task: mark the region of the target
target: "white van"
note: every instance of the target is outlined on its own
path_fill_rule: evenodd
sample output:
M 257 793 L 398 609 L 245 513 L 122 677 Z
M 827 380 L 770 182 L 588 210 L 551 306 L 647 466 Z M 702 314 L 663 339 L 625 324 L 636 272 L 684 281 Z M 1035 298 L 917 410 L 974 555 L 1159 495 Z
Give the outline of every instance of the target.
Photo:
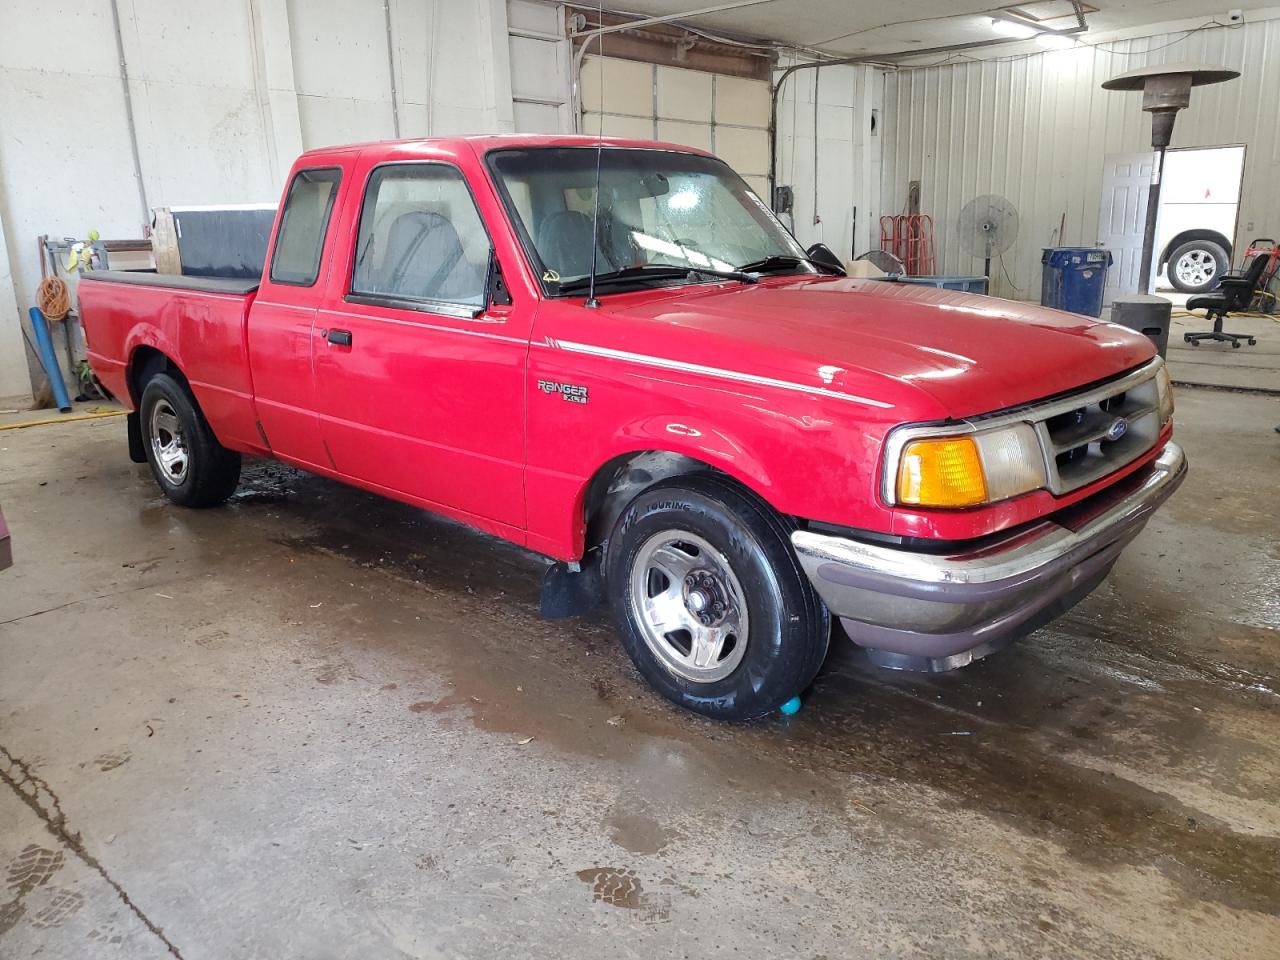
M 1200 293 L 1214 288 L 1230 267 L 1243 167 L 1243 146 L 1172 150 L 1166 154 L 1156 248 L 1159 252 L 1158 268 L 1167 270 L 1167 279 L 1174 289 L 1187 293 Z

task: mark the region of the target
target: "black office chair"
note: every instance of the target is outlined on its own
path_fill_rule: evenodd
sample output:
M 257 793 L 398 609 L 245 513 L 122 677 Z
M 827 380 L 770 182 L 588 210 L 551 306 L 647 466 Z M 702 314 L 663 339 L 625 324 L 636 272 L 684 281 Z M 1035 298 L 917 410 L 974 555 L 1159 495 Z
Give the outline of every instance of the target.
M 1254 296 L 1269 258 L 1268 253 L 1255 256 L 1241 275 L 1225 274 L 1214 292 L 1188 299 L 1186 306 L 1188 310 L 1205 309 L 1207 318 L 1213 320 L 1213 330 L 1204 332 L 1189 332 L 1184 334 L 1184 340 L 1198 347 L 1201 340 L 1229 341 L 1233 348 L 1240 348 L 1242 339 L 1251 346 L 1256 345 L 1256 337 L 1246 334 L 1227 333 L 1222 330 L 1225 315 L 1247 309 Z

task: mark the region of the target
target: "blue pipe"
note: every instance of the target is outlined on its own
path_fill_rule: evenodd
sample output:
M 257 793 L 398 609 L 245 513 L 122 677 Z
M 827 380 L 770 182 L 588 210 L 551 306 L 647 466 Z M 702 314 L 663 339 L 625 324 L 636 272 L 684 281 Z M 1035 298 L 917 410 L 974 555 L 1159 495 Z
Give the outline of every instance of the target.
M 32 327 L 36 338 L 40 360 L 49 380 L 59 411 L 65 413 L 71 412 L 72 406 L 56 356 L 52 339 L 46 318 L 38 307 L 31 307 L 29 313 Z

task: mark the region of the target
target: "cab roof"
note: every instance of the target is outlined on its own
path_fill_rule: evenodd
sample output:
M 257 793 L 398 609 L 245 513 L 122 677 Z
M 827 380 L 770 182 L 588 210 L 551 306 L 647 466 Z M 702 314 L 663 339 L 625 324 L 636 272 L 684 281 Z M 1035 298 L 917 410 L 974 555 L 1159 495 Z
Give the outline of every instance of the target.
M 714 156 L 710 152 L 693 147 L 662 141 L 580 135 L 491 134 L 464 136 L 374 141 L 313 149 L 302 154 L 300 159 L 311 160 L 383 149 L 400 157 L 413 155 L 415 146 L 421 148 L 424 155 L 455 154 L 471 151 L 480 156 L 493 150 L 502 149 L 573 147 L 637 148 L 679 152 L 705 156 Z

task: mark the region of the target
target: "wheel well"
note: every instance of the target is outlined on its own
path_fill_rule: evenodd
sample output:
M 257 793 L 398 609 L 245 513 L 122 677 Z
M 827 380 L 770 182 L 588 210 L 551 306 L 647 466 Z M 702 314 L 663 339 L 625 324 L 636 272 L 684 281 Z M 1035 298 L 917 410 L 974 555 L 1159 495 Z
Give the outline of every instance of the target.
M 127 381 L 134 408 L 138 408 L 145 385 L 156 373 L 165 372 L 173 376 L 185 385 L 186 380 L 181 371 L 168 356 L 159 350 L 148 346 L 140 346 L 133 353 L 130 359 L 127 377 Z
M 710 464 L 687 455 L 658 450 L 651 450 L 625 454 L 610 460 L 597 470 L 587 486 L 584 499 L 585 547 L 587 551 L 605 542 L 617 518 L 631 501 L 647 488 L 663 480 L 678 476 L 707 472 L 714 472 L 736 483 L 740 482 Z
M 1170 240 L 1161 253 L 1160 264 L 1162 266 L 1167 263 L 1173 251 L 1182 244 L 1193 240 L 1205 240 L 1221 245 L 1227 254 L 1229 267 L 1232 251 L 1232 244 L 1226 237 L 1217 231 L 1208 229 L 1193 229 L 1184 231 L 1176 235 Z

